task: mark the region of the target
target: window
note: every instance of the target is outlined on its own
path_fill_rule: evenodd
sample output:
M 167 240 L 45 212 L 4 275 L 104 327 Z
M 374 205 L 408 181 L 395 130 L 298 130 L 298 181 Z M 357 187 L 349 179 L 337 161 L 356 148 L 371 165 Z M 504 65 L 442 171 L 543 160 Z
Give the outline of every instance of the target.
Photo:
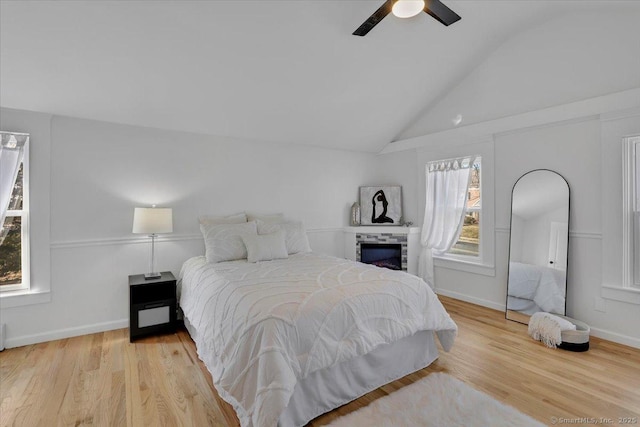
M 463 145 L 445 148 L 434 151 L 426 151 L 419 152 L 419 161 L 428 167 L 433 163 L 440 163 L 448 159 L 473 158 L 473 162 L 466 162 L 465 166 L 469 167 L 469 187 L 465 187 L 464 193 L 468 199 L 464 202 L 469 214 L 465 225 L 463 221 L 464 230 L 450 249 L 444 253 L 433 253 L 433 263 L 434 267 L 467 272 L 486 276 L 495 277 L 495 243 L 496 233 L 508 233 L 508 229 L 496 229 L 495 225 L 494 150 L 494 140 L 485 140 Z M 431 197 L 427 191 L 428 185 L 425 181 L 424 191 L 425 196 L 420 202 L 425 202 L 425 218 L 432 213 L 427 213 L 427 201 Z M 423 239 L 426 231 L 423 225 Z
M 13 134 L 2 131 L 2 149 L 0 156 L 2 162 L 3 172 L 0 176 L 3 180 L 1 192 L 8 188 L 9 199 L 1 199 L 3 204 L 7 203 L 6 212 L 0 233 L 0 291 L 12 291 L 29 289 L 29 249 L 28 226 L 29 222 L 28 177 L 28 146 L 29 136 L 24 134 Z M 17 166 L 17 172 L 14 179 L 14 172 Z
M 632 288 L 640 288 L 640 136 L 624 138 L 623 180 L 623 287 Z
M 448 254 L 458 256 L 479 258 L 481 254 L 481 244 L 480 246 L 481 230 L 480 224 L 481 218 L 481 158 L 477 157 L 471 169 L 469 186 L 467 191 L 466 212 L 461 232 L 457 241 L 448 252 Z

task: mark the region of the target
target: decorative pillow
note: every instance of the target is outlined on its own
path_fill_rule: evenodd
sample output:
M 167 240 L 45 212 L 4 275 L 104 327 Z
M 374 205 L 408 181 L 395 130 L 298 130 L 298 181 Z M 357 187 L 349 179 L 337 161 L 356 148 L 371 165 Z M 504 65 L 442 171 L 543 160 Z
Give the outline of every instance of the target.
M 205 246 L 205 254 L 207 262 L 213 263 L 247 258 L 247 250 L 241 236 L 246 235 L 257 235 L 257 230 L 255 221 L 238 224 L 201 224 L 200 228 L 204 238 Z
M 248 261 L 254 263 L 254 262 L 265 261 L 288 258 L 287 248 L 285 242 L 285 236 L 283 231 L 278 231 L 274 233 L 262 235 L 241 235 L 242 239 L 247 249 L 248 257 Z
M 244 212 L 237 214 L 226 216 L 203 215 L 198 218 L 200 224 L 230 224 L 247 223 L 247 216 Z
M 302 222 L 294 221 L 286 222 L 278 224 L 272 224 L 262 221 L 258 221 L 258 234 L 262 235 L 276 232 L 280 230 L 284 232 L 287 250 L 289 255 L 304 252 L 311 252 L 311 250 L 306 232 Z
M 270 214 L 264 215 L 256 215 L 249 213 L 247 215 L 248 221 L 262 221 L 266 223 L 285 223 L 285 218 L 283 213 Z

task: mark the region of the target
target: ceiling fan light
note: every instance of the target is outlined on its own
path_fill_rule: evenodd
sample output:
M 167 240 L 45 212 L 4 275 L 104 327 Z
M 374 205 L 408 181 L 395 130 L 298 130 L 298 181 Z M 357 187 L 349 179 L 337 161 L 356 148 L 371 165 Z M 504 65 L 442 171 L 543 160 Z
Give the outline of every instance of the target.
M 392 7 L 392 12 L 396 17 L 403 18 L 409 18 L 415 16 L 424 10 L 425 5 L 424 0 L 398 0 Z

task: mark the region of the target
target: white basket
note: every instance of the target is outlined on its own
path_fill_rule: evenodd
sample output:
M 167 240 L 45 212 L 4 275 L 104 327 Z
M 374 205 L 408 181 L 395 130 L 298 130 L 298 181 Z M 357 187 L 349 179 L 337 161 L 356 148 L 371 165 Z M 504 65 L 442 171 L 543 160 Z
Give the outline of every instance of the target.
M 566 316 L 556 315 L 559 317 L 563 318 L 576 325 L 576 330 L 566 330 L 561 332 L 562 343 L 558 346 L 561 348 L 572 351 L 584 351 L 588 350 L 589 346 L 590 327 L 586 323 Z

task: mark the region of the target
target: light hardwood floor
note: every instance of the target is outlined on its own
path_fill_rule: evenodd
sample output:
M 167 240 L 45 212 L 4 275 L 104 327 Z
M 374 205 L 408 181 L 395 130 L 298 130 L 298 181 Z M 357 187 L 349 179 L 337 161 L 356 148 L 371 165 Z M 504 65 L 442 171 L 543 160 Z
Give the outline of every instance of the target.
M 0 353 L 0 421 L 2 426 L 79 426 L 83 425 L 122 426 L 238 426 L 232 407 L 218 397 L 206 368 L 198 359 L 194 344 L 184 329 L 173 335 L 146 338 L 130 345 L 127 329 L 123 329 L 6 350 Z M 440 297 L 459 327 L 459 336 L 451 353 L 444 353 L 429 367 L 380 388 L 313 421 L 310 426 L 320 426 L 436 371 L 446 372 L 547 424 L 555 417 L 570 419 L 586 417 L 611 418 L 617 426 L 619 417 L 636 417 L 636 424 L 640 424 L 640 350 L 593 338 L 589 352 L 578 353 L 549 349 L 527 337 L 526 326 L 505 320 L 503 313 L 452 299 Z

